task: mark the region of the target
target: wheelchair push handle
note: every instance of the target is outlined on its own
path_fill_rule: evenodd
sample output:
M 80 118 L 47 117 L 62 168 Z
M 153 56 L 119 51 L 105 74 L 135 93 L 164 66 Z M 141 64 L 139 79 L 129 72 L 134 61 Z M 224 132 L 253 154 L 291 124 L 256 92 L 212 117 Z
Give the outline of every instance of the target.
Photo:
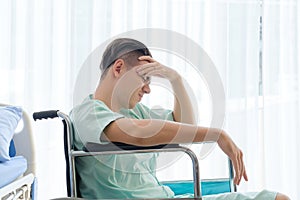
M 38 120 L 46 119 L 50 118 L 54 118 L 59 117 L 57 113 L 58 113 L 58 110 L 49 110 L 47 111 L 34 112 L 33 114 L 33 118 L 35 121 Z

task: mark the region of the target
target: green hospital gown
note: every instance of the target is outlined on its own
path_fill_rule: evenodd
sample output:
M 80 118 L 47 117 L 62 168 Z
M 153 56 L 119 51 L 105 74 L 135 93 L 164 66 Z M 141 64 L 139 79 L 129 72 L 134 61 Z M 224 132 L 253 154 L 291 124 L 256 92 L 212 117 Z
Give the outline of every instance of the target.
M 76 168 L 80 178 L 79 185 L 81 196 L 87 198 L 94 198 L 96 197 L 100 199 L 107 198 L 157 198 L 161 197 L 170 198 L 175 194 L 167 187 L 160 184 L 155 175 L 156 161 L 157 154 L 151 153 L 144 154 L 108 155 L 103 156 L 79 158 L 76 163 Z M 74 142 L 76 149 L 81 149 L 86 142 L 107 143 L 100 140 L 101 135 L 106 126 L 115 120 L 124 117 L 143 119 L 160 119 L 173 120 L 172 111 L 168 110 L 161 110 L 154 111 L 139 103 L 133 110 L 121 110 L 120 113 L 114 113 L 102 102 L 97 100 L 93 100 L 91 95 L 82 103 L 71 111 L 70 116 L 74 126 L 75 133 L 74 138 Z

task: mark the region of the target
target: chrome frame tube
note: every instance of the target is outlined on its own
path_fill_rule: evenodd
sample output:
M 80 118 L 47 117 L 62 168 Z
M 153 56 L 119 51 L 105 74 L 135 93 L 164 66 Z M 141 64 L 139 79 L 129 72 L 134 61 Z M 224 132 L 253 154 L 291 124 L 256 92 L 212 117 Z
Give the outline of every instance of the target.
M 237 190 L 236 183 L 235 185 L 233 181 L 234 179 L 234 174 L 232 162 L 228 157 L 228 162 L 229 174 L 230 188 L 231 192 L 236 192 Z
M 67 146 L 68 152 L 69 172 L 69 176 L 73 178 L 71 180 L 70 178 L 70 183 L 71 197 L 77 197 L 76 182 L 75 164 L 74 158 L 72 157 L 72 153 L 69 151 L 74 147 L 70 145 L 73 144 L 73 139 L 71 134 L 72 132 L 73 131 L 71 126 L 70 126 L 72 123 L 69 117 L 69 116 L 62 112 L 58 111 L 57 114 L 60 117 L 65 120 L 67 128 Z

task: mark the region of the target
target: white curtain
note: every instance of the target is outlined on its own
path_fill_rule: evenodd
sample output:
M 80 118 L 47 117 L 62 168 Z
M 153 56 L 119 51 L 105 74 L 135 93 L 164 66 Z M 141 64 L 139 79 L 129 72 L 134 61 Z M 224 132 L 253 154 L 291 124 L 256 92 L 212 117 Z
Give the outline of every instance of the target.
M 262 119 L 262 130 L 264 145 L 264 183 L 273 188 L 291 193 L 292 199 L 299 199 L 300 173 L 299 175 L 300 159 L 300 149 L 299 145 L 300 139 L 299 135 L 300 125 L 300 92 L 300 56 L 300 42 L 299 38 L 300 22 L 300 5 L 299 1 L 276 1 L 268 0 L 264 2 L 263 17 L 263 41 L 262 46 L 263 50 L 262 91 L 263 102 Z
M 89 1 L 79 0 L 42 0 L 1 0 L 0 5 L 0 75 L 0 102 L 19 105 L 30 113 L 46 109 L 59 109 L 67 113 L 72 108 L 74 87 L 82 65 L 91 52 L 108 39 L 124 32 L 142 28 L 159 28 L 178 32 L 193 40 L 205 50 L 216 66 L 224 84 L 226 97 L 226 115 L 224 127 L 244 152 L 250 181 L 239 186 L 238 191 L 251 191 L 265 188 L 286 193 L 293 199 L 298 199 L 299 177 L 299 135 L 299 96 L 300 78 L 299 66 L 300 30 L 299 3 L 295 0 L 248 0 L 244 1 L 208 0 L 152 0 L 144 1 L 132 0 L 122 1 L 100 0 Z M 38 189 L 39 200 L 65 196 L 64 169 L 64 162 L 62 146 L 62 128 L 59 121 L 32 122 L 36 137 Z M 199 125 L 209 125 L 211 118 L 210 97 L 203 79 L 193 73 L 185 62 L 171 58 L 163 52 L 154 50 L 155 57 L 160 61 L 179 70 L 188 80 L 198 102 Z M 160 174 L 161 177 L 175 177 L 183 178 L 188 175 L 182 169 L 184 163 L 171 170 L 168 175 Z M 201 169 L 209 176 L 222 175 L 224 171 L 217 166 L 209 167 L 204 163 Z M 153 85 L 153 94 L 144 103 L 156 105 L 161 102 L 153 102 L 157 96 L 161 99 L 165 92 Z M 216 148 L 216 158 L 225 158 Z M 170 107 L 167 94 L 164 106 Z

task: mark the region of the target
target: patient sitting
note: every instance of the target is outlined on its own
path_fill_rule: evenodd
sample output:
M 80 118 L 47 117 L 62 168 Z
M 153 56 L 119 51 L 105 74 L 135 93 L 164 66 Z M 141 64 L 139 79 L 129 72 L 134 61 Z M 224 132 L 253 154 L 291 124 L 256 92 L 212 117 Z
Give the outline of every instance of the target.
M 95 92 L 88 97 L 71 111 L 70 115 L 74 125 L 75 132 L 74 139 L 76 148 L 81 149 L 86 142 L 94 142 L 104 144 L 110 142 L 120 142 L 140 146 L 148 146 L 172 143 L 187 143 L 209 141 L 215 141 L 226 155 L 231 159 L 235 172 L 234 184 L 239 184 L 242 179 L 248 180 L 244 164 L 242 152 L 224 130 L 219 129 L 196 126 L 190 100 L 183 85 L 181 76 L 174 70 L 163 65 L 153 59 L 150 52 L 146 46 L 140 42 L 133 39 L 121 38 L 115 40 L 108 45 L 103 55 L 100 66 L 102 73 L 99 84 Z M 82 157 L 78 158 L 76 165 L 79 176 L 80 195 L 85 198 L 112 199 L 137 198 L 172 198 L 176 197 L 170 188 L 159 183 L 155 174 L 156 159 L 157 153 L 121 155 L 109 155 L 93 157 Z M 144 94 L 150 94 L 150 80 L 154 75 L 168 80 L 171 84 L 175 97 L 173 110 L 151 110 L 140 102 Z M 211 195 L 203 197 L 203 199 L 243 199 L 284 200 L 289 198 L 284 195 L 274 192 L 264 190 L 256 193 L 229 193 L 218 195 Z M 182 105 L 184 105 L 184 112 L 182 112 Z

